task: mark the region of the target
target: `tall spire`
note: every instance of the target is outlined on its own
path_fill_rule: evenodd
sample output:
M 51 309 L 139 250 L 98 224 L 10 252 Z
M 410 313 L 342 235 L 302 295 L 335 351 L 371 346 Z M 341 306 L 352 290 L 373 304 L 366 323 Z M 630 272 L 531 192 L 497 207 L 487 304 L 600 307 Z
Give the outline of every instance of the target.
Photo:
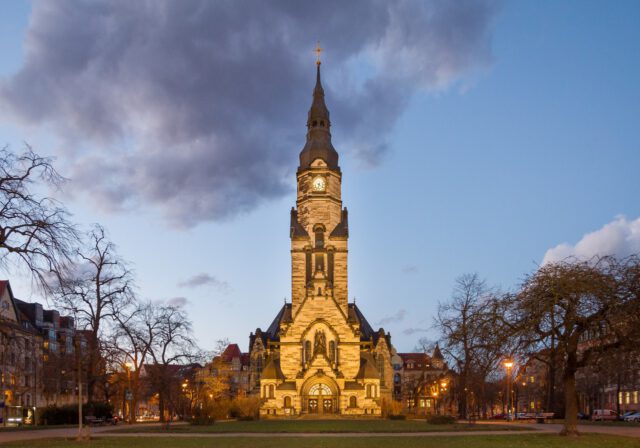
M 324 90 L 322 86 L 320 70 L 321 63 L 319 56 L 322 50 L 318 44 L 315 51 L 317 55 L 316 66 L 317 70 L 316 77 L 316 84 L 313 91 L 313 97 L 312 104 L 308 112 L 307 129 L 307 141 L 303 149 L 300 154 L 300 165 L 299 169 L 304 169 L 309 168 L 311 163 L 318 158 L 322 159 L 330 168 L 339 170 L 338 163 L 338 154 L 333 146 L 331 142 L 330 125 L 330 115 L 325 103 L 324 94 Z

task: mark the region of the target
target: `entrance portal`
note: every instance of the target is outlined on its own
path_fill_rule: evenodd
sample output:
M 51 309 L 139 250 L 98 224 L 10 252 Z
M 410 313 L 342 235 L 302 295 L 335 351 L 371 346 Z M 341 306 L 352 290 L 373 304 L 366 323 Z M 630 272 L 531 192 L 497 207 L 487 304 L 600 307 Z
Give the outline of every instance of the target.
M 308 412 L 315 414 L 315 413 L 330 414 L 334 413 L 336 408 L 336 399 L 331 390 L 326 384 L 318 383 L 311 387 L 308 394 Z

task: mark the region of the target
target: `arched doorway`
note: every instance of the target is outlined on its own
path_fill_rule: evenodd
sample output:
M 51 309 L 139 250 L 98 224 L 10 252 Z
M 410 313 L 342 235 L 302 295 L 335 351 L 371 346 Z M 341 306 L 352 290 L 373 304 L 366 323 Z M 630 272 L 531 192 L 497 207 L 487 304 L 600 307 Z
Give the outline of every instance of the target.
M 304 397 L 306 411 L 311 414 L 332 414 L 338 411 L 337 395 L 333 391 L 328 385 L 322 382 L 319 382 L 312 385 L 308 390 Z

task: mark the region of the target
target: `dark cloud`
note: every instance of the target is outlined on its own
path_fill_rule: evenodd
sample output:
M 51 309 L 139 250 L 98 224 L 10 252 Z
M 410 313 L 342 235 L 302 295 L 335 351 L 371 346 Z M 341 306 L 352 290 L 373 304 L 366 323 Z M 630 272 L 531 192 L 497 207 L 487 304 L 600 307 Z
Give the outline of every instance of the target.
M 412 335 L 418 333 L 424 333 L 429 331 L 429 329 L 425 328 L 407 328 L 402 331 L 402 333 L 405 335 Z
M 153 204 L 161 209 L 172 223 L 184 226 L 225 218 L 253 208 L 259 203 L 283 195 L 289 190 L 299 151 L 304 144 L 305 124 L 314 78 L 311 48 L 318 38 L 327 50 L 323 74 L 332 80 L 325 85 L 339 152 L 357 157 L 366 165 L 378 164 L 388 147 L 387 136 L 413 94 L 447 87 L 466 80 L 472 72 L 489 64 L 492 21 L 496 9 L 492 0 L 389 2 L 382 0 L 323 1 L 321 5 L 299 1 L 190 1 L 35 1 L 26 37 L 24 65 L 15 75 L 0 82 L 0 107 L 6 116 L 31 124 L 46 124 L 66 142 L 63 153 L 76 189 L 90 196 L 93 203 L 110 210 Z
M 188 298 L 182 297 L 175 297 L 167 300 L 166 303 L 167 305 L 181 308 L 182 307 L 186 306 L 189 302 Z
M 402 268 L 402 272 L 405 274 L 410 274 L 419 272 L 418 271 L 418 267 L 415 265 L 407 265 Z
M 227 291 L 229 287 L 228 283 L 220 280 L 215 277 L 205 273 L 200 273 L 178 284 L 179 287 L 187 287 L 191 288 L 203 286 L 212 286 L 219 290 L 223 292 Z
M 403 320 L 406 314 L 406 310 L 402 309 L 400 309 L 394 314 L 390 316 L 385 317 L 376 323 L 376 325 L 381 325 L 379 326 L 386 325 L 392 323 L 399 322 Z

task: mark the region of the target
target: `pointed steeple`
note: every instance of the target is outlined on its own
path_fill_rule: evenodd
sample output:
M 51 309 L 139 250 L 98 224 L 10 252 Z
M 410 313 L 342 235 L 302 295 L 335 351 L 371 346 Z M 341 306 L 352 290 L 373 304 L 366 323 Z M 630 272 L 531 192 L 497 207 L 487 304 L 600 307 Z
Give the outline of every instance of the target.
M 317 68 L 316 84 L 313 91 L 313 99 L 312 104 L 308 113 L 307 128 L 307 140 L 305 146 L 300 154 L 300 163 L 299 170 L 308 169 L 313 161 L 319 158 L 325 161 L 329 168 L 339 170 L 338 161 L 338 154 L 331 142 L 330 125 L 330 115 L 325 103 L 324 92 L 321 81 L 320 66 L 321 64 L 319 60 L 316 62 Z

